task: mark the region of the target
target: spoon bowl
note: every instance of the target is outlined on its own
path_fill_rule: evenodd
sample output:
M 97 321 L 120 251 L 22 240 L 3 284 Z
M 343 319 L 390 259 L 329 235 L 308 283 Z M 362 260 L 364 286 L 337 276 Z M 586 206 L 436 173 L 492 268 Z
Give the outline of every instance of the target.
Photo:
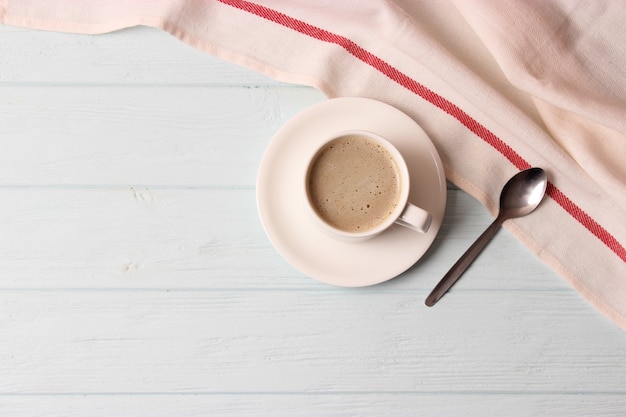
M 507 219 L 521 217 L 531 213 L 539 204 L 542 200 L 547 186 L 547 176 L 545 171 L 540 168 L 531 168 L 520 172 L 510 179 L 504 186 L 500 196 L 500 209 L 499 216 L 503 216 Z
M 534 211 L 543 199 L 547 186 L 547 174 L 543 169 L 535 167 L 518 172 L 504 186 L 500 195 L 500 206 L 498 215 L 494 221 L 461 257 L 441 280 L 427 298 L 425 304 L 430 307 L 434 305 L 455 283 L 493 237 L 504 221 L 510 219 L 527 215 Z

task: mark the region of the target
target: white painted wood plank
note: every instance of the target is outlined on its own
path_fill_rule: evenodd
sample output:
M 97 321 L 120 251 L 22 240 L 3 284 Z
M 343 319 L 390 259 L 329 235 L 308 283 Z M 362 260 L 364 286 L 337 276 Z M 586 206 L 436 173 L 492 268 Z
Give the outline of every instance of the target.
M 352 416 L 372 417 L 379 416 L 428 416 L 451 417 L 465 416 L 554 417 L 623 417 L 625 405 L 621 394 L 587 394 L 583 393 L 563 394 L 548 393 L 534 394 L 494 392 L 490 394 L 479 393 L 439 394 L 415 393 L 382 394 L 370 393 L 331 393 L 245 394 L 233 395 L 222 393 L 155 395 L 92 395 L 86 394 L 64 395 L 38 395 L 0 396 L 0 413 L 14 417 L 30 417 L 44 414 L 49 417 L 105 417 L 134 416 L 141 417 L 220 416 L 228 415 L 251 416 L 347 417 Z
M 301 274 L 285 262 L 271 245 L 262 228 L 256 209 L 254 189 L 172 188 L 130 188 L 59 188 L 36 187 L 0 188 L 2 237 L 0 244 L 0 288 L 242 288 L 313 288 L 328 289 Z M 468 195 L 458 190 L 448 192 L 448 212 L 439 236 L 426 256 L 404 275 L 371 291 L 409 289 L 419 290 L 415 297 L 423 298 L 472 241 L 491 220 L 486 210 Z M 503 229 L 497 237 L 452 291 L 485 289 L 520 290 L 572 290 Z
M 266 145 L 283 123 L 303 108 L 325 99 L 322 94 L 312 89 L 282 88 L 141 87 L 137 88 L 108 87 L 15 87 L 0 86 L 0 140 L 3 150 L 0 154 L 0 184 L 21 185 L 45 184 L 50 185 L 80 184 L 211 185 L 254 185 L 258 166 Z
M 101 35 L 85 35 L 38 31 L 0 25 L 0 68 L 0 84 L 27 84 L 130 85 L 152 85 L 156 84 L 179 85 L 253 85 L 257 86 L 284 85 L 265 76 L 228 63 L 197 50 L 159 29 L 144 27 L 136 27 Z
M 626 406 L 626 335 L 607 322 L 600 320 L 588 306 L 573 301 L 576 295 L 564 293 L 477 292 L 440 308 L 427 308 L 413 293 L 360 291 L 85 291 L 1 291 L 0 346 L 0 392 L 5 394 L 156 393 L 353 393 L 513 393 L 620 393 Z

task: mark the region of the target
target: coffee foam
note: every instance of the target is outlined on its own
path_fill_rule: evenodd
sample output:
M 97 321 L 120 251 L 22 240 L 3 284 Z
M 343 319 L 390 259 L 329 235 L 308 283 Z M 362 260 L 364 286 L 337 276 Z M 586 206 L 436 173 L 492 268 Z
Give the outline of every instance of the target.
M 334 140 L 318 153 L 310 168 L 307 187 L 310 201 L 319 216 L 332 226 L 338 229 L 349 232 L 364 232 L 372 229 L 383 223 L 396 208 L 401 194 L 400 171 L 394 157 L 376 141 L 360 135 L 349 135 Z

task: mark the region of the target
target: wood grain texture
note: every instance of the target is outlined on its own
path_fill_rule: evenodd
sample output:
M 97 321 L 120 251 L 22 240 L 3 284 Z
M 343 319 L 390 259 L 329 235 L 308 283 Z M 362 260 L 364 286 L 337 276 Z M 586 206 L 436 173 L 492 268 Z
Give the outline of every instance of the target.
M 263 232 L 256 209 L 254 188 L 188 187 L 147 187 L 135 186 L 103 187 L 31 186 L 27 187 L 0 187 L 0 196 L 4 206 L 0 216 L 3 232 L 0 242 L 0 288 L 12 289 L 35 288 L 202 288 L 278 288 L 326 289 L 303 275 L 282 260 Z M 413 289 L 425 291 L 432 287 L 472 239 L 476 237 L 490 220 L 484 209 L 468 195 L 458 190 L 449 190 L 447 214 L 433 247 L 422 260 L 402 276 L 373 289 Z M 571 291 L 564 282 L 535 260 L 533 256 L 503 229 L 489 248 L 453 290 L 462 292 L 466 289 L 543 290 Z M 506 256 L 514 250 L 515 256 Z
M 36 31 L 1 25 L 2 45 L 2 56 L 3 70 L 0 74 L 0 83 L 14 85 L 41 85 L 45 84 L 93 86 L 112 85 L 134 86 L 175 85 L 197 86 L 201 85 L 242 86 L 280 86 L 285 85 L 269 78 L 237 66 L 227 65 L 181 42 L 167 33 L 148 27 L 125 29 L 101 36 Z
M 264 148 L 277 129 L 299 110 L 322 99 L 322 94 L 311 89 L 281 87 L 281 88 L 145 86 L 122 87 L 56 86 L 0 87 L 0 117 L 4 121 L 0 127 L 0 135 L 5 141 L 5 151 L 0 154 L 0 184 L 15 185 L 126 185 L 130 184 L 168 186 L 254 186 L 258 167 Z
M 302 275 L 281 258 L 265 236 L 256 211 L 255 176 L 265 146 L 279 127 L 297 112 L 325 98 L 310 88 L 284 84 L 207 56 L 154 29 L 136 28 L 98 36 L 47 33 L 0 26 L 0 273 L 0 416 L 101 416 L 300 415 L 307 416 L 390 415 L 624 416 L 626 411 L 626 335 L 589 306 L 582 298 L 503 229 L 448 295 L 434 309 L 425 308 L 423 300 L 443 274 L 492 220 L 485 209 L 456 187 L 449 187 L 445 218 L 440 233 L 425 257 L 400 277 L 380 285 L 359 289 L 341 289 L 320 284 Z
M 285 393 L 300 392 L 445 393 L 451 391 L 596 393 L 625 392 L 626 352 L 615 344 L 624 339 L 608 325 L 591 328 L 598 318 L 583 305 L 573 309 L 572 296 L 520 292 L 505 297 L 499 292 L 475 292 L 455 299 L 454 305 L 432 310 L 423 306 L 423 292 L 291 290 L 147 291 L 30 291 L 4 291 L 0 296 L 3 313 L 1 355 L 6 361 L 0 370 L 4 377 L 0 383 L 2 393 L 149 393 L 176 392 L 184 387 L 184 392 L 262 392 Z M 577 341 L 583 337 L 593 340 L 582 345 Z M 575 356 L 570 346 L 579 343 Z M 482 319 L 487 313 L 492 318 L 487 322 Z
M 14 417 L 31 417 L 32 404 L 37 403 L 47 416 L 72 417 L 91 416 L 95 417 L 144 416 L 147 410 L 155 417 L 244 415 L 299 416 L 307 417 L 330 416 L 338 417 L 359 416 L 394 416 L 434 415 L 443 417 L 513 415 L 540 417 L 568 417 L 573 415 L 596 416 L 623 416 L 623 401 L 618 395 L 602 394 L 581 396 L 577 393 L 569 395 L 549 393 L 532 394 L 496 392 L 492 394 L 476 393 L 449 393 L 445 395 L 422 393 L 339 393 L 297 393 L 275 394 L 256 393 L 231 395 L 219 393 L 181 394 L 84 395 L 61 395 L 57 394 L 5 396 L 0 399 L 0 407 Z M 520 410 L 517 414 L 510 410 Z

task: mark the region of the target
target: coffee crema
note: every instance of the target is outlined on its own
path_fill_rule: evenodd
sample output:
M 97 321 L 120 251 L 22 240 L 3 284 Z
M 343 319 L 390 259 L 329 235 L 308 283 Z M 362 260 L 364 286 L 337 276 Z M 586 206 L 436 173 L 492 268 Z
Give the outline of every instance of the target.
M 401 196 L 401 177 L 399 168 L 393 156 L 377 142 L 367 137 L 356 135 L 348 135 L 332 141 L 320 151 L 310 166 L 307 179 L 307 191 L 310 202 L 319 216 L 328 224 L 343 231 L 355 233 L 365 232 L 375 228 L 387 220 L 397 207 Z

